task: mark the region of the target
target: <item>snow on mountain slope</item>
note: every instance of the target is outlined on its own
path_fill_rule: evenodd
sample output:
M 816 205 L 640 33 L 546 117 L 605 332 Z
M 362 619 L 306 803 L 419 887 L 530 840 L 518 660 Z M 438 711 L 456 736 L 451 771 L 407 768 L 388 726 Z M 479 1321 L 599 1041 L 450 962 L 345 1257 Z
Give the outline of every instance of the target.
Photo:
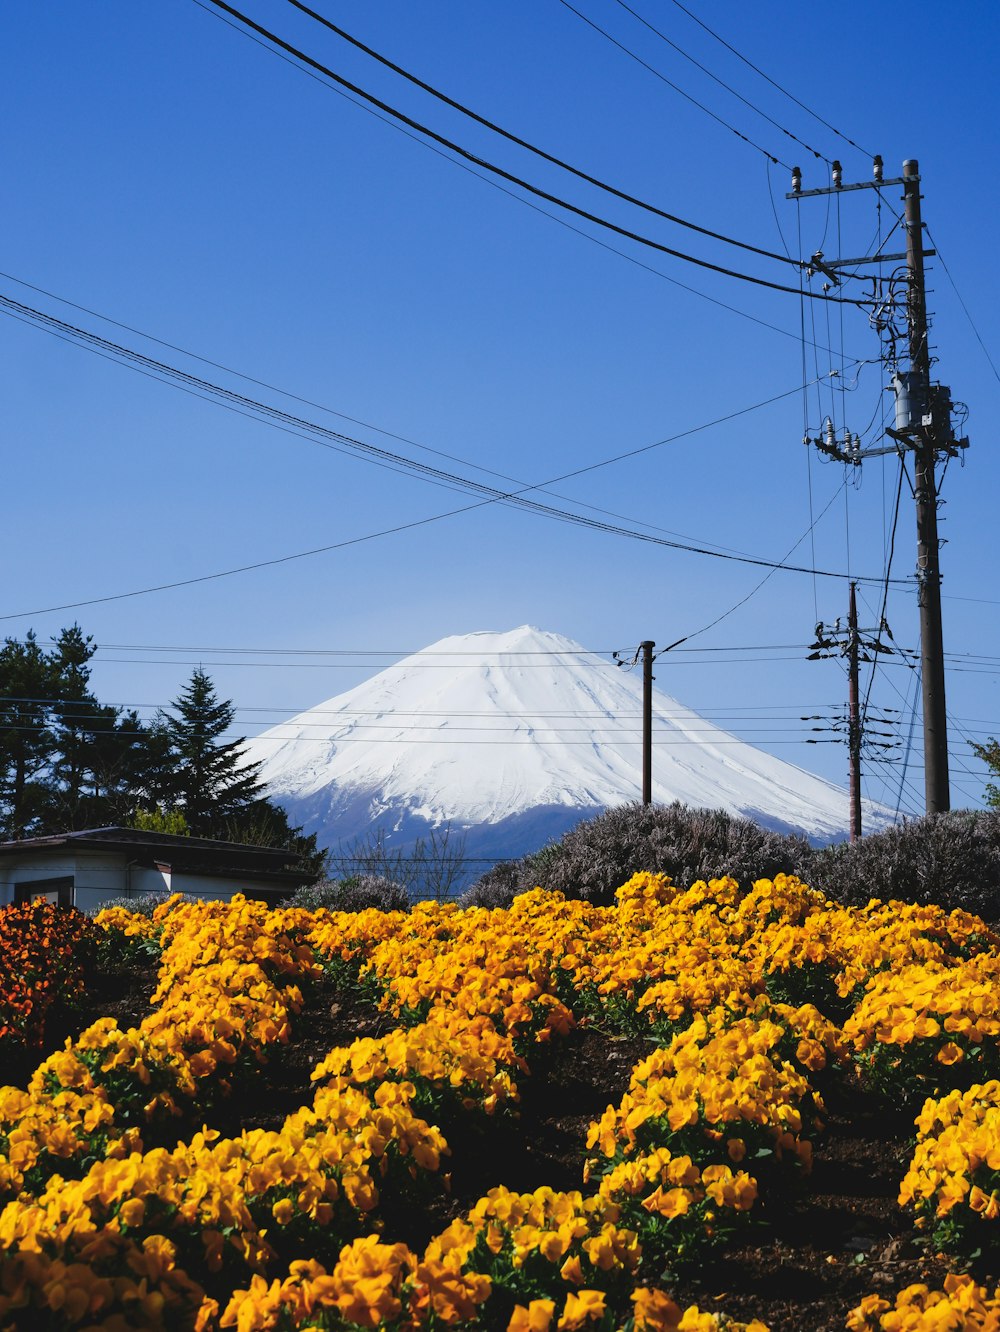
M 262 777 L 271 795 L 329 845 L 357 833 L 359 821 L 398 829 L 406 819 L 426 827 L 498 825 L 546 808 L 568 828 L 575 819 L 640 797 L 642 683 L 638 672 L 625 673 L 561 635 L 525 626 L 502 633 L 482 632 L 445 638 L 361 684 L 248 741 L 249 758 L 262 763 Z M 653 698 L 653 800 L 729 810 L 774 826 L 800 830 L 817 842 L 844 836 L 847 823 L 847 793 L 836 785 L 745 744 L 655 688 Z M 884 824 L 889 813 L 870 806 L 865 810 L 867 827 Z

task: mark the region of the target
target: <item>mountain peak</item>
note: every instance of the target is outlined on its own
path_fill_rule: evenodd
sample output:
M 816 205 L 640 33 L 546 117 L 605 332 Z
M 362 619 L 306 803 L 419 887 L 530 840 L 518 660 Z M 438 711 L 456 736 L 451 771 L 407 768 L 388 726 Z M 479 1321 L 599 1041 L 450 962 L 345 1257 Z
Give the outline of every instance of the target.
M 641 796 L 642 682 L 639 673 L 625 673 L 571 639 L 527 624 L 505 631 L 482 631 L 446 637 L 392 665 L 367 681 L 261 734 L 247 746 L 271 795 L 328 844 L 368 831 L 346 823 L 399 827 L 416 817 L 429 828 L 447 823 L 464 828 L 528 818 L 540 810 L 560 810 L 563 823 Z M 653 800 L 728 810 L 825 841 L 845 834 L 848 796 L 839 787 L 753 747 L 702 718 L 662 691 L 653 689 Z

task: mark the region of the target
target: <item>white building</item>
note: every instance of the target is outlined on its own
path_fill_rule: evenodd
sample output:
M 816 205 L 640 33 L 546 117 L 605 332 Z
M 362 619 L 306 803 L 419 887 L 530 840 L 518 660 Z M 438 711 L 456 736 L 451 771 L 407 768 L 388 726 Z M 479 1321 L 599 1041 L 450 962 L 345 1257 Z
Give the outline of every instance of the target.
M 193 897 L 228 901 L 235 893 L 274 902 L 289 896 L 301 884 L 312 882 L 315 876 L 294 870 L 295 854 L 290 851 L 113 827 L 0 843 L 0 906 L 39 898 L 91 912 L 112 898 L 135 897 L 148 892 L 182 892 Z

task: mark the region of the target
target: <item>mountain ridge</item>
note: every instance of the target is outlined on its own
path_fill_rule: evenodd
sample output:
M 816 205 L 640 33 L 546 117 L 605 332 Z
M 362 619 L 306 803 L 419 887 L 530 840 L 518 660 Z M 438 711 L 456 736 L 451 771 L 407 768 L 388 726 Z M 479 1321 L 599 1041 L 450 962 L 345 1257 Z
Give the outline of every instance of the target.
M 248 757 L 259 763 L 267 792 L 324 845 L 346 844 L 381 827 L 387 844 L 402 850 L 432 829 L 451 826 L 478 847 L 505 846 L 501 857 L 522 854 L 560 836 L 581 819 L 640 796 L 642 682 L 566 637 L 526 625 L 505 632 L 483 631 L 445 638 L 247 742 Z M 801 832 L 816 843 L 843 838 L 848 822 L 847 792 L 842 788 L 752 746 L 653 688 L 653 800 L 724 809 L 781 831 Z M 867 827 L 886 825 L 891 812 L 870 804 L 865 809 Z

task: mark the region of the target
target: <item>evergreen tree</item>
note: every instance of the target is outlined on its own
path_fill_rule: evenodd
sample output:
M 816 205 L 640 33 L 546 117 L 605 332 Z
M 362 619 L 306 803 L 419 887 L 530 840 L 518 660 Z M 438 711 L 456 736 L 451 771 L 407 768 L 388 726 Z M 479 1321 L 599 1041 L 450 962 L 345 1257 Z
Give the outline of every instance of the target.
M 290 823 L 283 809 L 263 796 L 258 765 L 246 763 L 242 740 L 224 740 L 236 714 L 232 702 L 220 700 L 208 675 L 199 668 L 169 712 L 144 725 L 135 711 L 101 704 L 90 689 L 90 662 L 97 648 L 75 623 L 53 639 L 50 651 L 41 647 L 32 631 L 23 640 L 7 639 L 0 648 L 0 839 L 15 839 L 94 827 L 122 825 L 164 831 L 188 831 L 194 835 L 293 850 L 305 870 L 321 873 L 326 854 L 317 851 L 315 835 L 305 837 Z
M 175 711 L 162 717 L 162 727 L 177 763 L 171 804 L 180 809 L 193 835 L 210 837 L 219 835 L 216 830 L 262 796 L 258 764 L 248 764 L 243 755 L 243 740 L 224 741 L 223 737 L 234 719 L 235 709 L 231 701 L 220 700 L 207 673 L 200 667 L 195 669 L 187 686 L 171 706 Z
M 96 650 L 91 637 L 84 635 L 77 624 L 61 631 L 50 655 L 54 676 L 56 697 L 52 710 L 54 749 L 48 778 L 49 810 L 45 820 L 51 831 L 83 828 L 92 822 L 85 789 L 90 755 L 96 732 L 108 725 L 107 708 L 103 710 L 89 689 L 90 671 L 89 662 Z
M 47 772 L 55 754 L 56 742 L 51 726 L 52 710 L 59 693 L 58 673 L 51 655 L 39 645 L 32 630 L 23 641 L 7 638 L 0 650 L 0 834 L 9 840 L 43 833 L 50 790 Z
M 321 876 L 326 874 L 328 866 L 328 852 L 317 848 L 317 833 L 303 835 L 301 828 L 291 825 L 285 810 L 270 799 L 262 797 L 251 802 L 226 820 L 215 835 L 225 840 L 247 845 L 287 849 L 295 853 L 298 864 L 306 873 Z

